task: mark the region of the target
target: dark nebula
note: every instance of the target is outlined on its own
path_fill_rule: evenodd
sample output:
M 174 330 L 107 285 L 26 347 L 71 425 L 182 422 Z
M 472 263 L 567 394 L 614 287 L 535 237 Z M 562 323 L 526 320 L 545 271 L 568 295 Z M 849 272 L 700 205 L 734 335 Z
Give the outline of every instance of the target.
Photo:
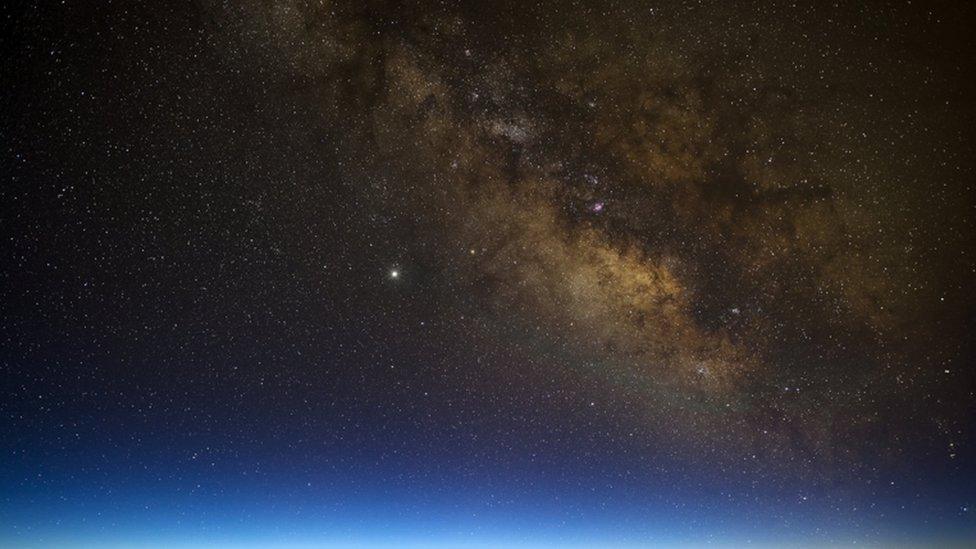
M 0 188 L 0 444 L 0 544 L 7 546 L 690 546 L 968 546 L 976 541 L 974 317 L 976 138 L 975 9 L 950 3 L 644 2 L 432 2 L 201 0 L 194 3 L 84 2 L 3 8 L 3 184 Z

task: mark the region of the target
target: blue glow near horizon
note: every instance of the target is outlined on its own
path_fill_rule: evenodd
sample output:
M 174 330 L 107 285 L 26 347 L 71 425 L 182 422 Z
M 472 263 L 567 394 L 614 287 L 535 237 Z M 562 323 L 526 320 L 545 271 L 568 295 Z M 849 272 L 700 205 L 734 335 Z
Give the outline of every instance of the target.
M 838 522 L 840 514 L 817 508 L 816 504 L 777 509 L 749 502 L 728 506 L 709 505 L 710 498 L 688 496 L 665 503 L 649 503 L 659 496 L 650 493 L 644 502 L 628 499 L 606 502 L 599 495 L 588 501 L 582 493 L 570 494 L 572 502 L 555 497 L 498 495 L 506 501 L 493 501 L 465 494 L 464 487 L 414 492 L 404 489 L 353 491 L 280 484 L 262 493 L 260 485 L 242 485 L 216 491 L 201 488 L 182 494 L 174 486 L 134 490 L 130 487 L 109 488 L 106 492 L 23 491 L 5 494 L 0 514 L 3 531 L 0 544 L 6 547 L 384 547 L 581 547 L 798 546 L 846 545 L 891 546 L 890 540 L 918 539 L 929 545 L 936 538 L 941 545 L 960 545 L 976 533 L 968 515 L 961 514 L 953 525 L 912 523 L 910 512 L 897 517 L 883 512 L 850 511 L 848 520 Z
M 328 448 L 329 455 L 277 456 L 269 443 L 232 445 L 236 452 L 207 459 L 194 458 L 191 442 L 173 436 L 173 446 L 89 447 L 74 454 L 36 443 L 29 434 L 6 440 L 9 458 L 0 474 L 0 547 L 576 547 L 825 546 L 913 546 L 966 546 L 976 535 L 971 505 L 975 491 L 968 469 L 938 473 L 944 477 L 871 486 L 847 498 L 837 498 L 837 487 L 785 482 L 765 483 L 749 474 L 722 476 L 694 465 L 666 461 L 668 456 L 655 456 L 653 468 L 640 462 L 586 461 L 574 454 L 543 467 L 517 460 L 474 463 L 445 451 L 423 462 L 389 458 L 387 453 L 360 447 Z M 643 471 L 621 478 L 621 471 Z

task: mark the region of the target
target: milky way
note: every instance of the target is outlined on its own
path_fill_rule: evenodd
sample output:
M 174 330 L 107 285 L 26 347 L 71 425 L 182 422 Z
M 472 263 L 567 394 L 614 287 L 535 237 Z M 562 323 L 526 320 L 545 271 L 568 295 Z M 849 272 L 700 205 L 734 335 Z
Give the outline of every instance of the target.
M 459 292 L 485 309 L 491 322 L 514 322 L 563 367 L 591 367 L 597 377 L 634 386 L 651 423 L 666 415 L 682 424 L 681 435 L 709 447 L 713 443 L 786 453 L 806 465 L 828 455 L 873 450 L 898 452 L 908 433 L 955 439 L 967 417 L 959 406 L 942 407 L 941 394 L 966 377 L 959 353 L 968 337 L 961 325 L 972 301 L 963 288 L 972 271 L 972 247 L 955 217 L 967 210 L 957 191 L 969 184 L 960 130 L 946 105 L 900 82 L 934 78 L 923 62 L 885 63 L 879 56 L 902 37 L 858 30 L 856 21 L 836 31 L 830 15 L 805 12 L 793 22 L 784 6 L 740 11 L 716 6 L 660 9 L 633 6 L 603 12 L 595 6 L 541 6 L 517 17 L 518 8 L 409 10 L 280 3 L 245 7 L 230 14 L 245 33 L 247 52 L 281 68 L 280 78 L 308 83 L 303 95 L 324 123 L 347 122 L 360 144 L 349 147 L 350 163 L 374 184 L 360 190 L 382 206 L 412 217 L 422 237 L 438 244 L 429 260 L 449 281 L 451 298 Z M 836 44 L 817 44 L 813 37 L 826 31 L 842 34 Z
M 50 396 L 67 352 L 84 386 L 54 390 L 66 422 L 73 404 L 95 400 L 92 425 L 107 421 L 129 436 L 183 449 L 200 444 L 114 418 L 99 393 L 114 394 L 149 425 L 185 424 L 242 462 L 275 462 L 288 478 L 372 462 L 378 469 L 347 474 L 358 479 L 425 480 L 446 492 L 538 483 L 558 494 L 565 479 L 628 487 L 608 500 L 666 500 L 659 483 L 708 507 L 723 497 L 772 502 L 780 528 L 799 523 L 834 542 L 870 523 L 869 542 L 907 534 L 886 523 L 888 507 L 907 513 L 926 502 L 930 521 L 971 537 L 973 491 L 951 492 L 973 472 L 973 160 L 972 13 L 915 6 L 806 6 L 784 2 L 542 3 L 204 2 L 185 12 L 128 12 L 77 36 L 118 36 L 54 61 L 30 61 L 6 161 L 15 183 L 5 194 L 5 298 L 16 304 L 4 323 L 10 396 L 27 386 Z M 7 407 L 13 441 L 60 439 L 27 418 L 35 404 L 19 400 Z M 84 37 L 27 48 L 32 52 L 70 52 Z M 30 190 L 41 174 L 53 174 L 50 198 Z M 881 492 L 910 478 L 912 496 Z M 819 511 L 792 510 L 817 493 Z M 284 444 L 282 454 L 257 450 L 270 440 Z M 880 509 L 862 520 L 850 509 Z

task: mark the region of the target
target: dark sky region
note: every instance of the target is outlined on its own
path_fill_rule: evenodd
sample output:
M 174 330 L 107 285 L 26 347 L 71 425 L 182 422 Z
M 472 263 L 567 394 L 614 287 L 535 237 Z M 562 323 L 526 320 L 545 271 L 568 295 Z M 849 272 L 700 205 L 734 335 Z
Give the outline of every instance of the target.
M 967 2 L 333 1 L 196 0 L 4 3 L 0 77 L 0 545 L 7 547 L 740 547 L 967 547 L 976 544 L 974 166 L 976 10 Z

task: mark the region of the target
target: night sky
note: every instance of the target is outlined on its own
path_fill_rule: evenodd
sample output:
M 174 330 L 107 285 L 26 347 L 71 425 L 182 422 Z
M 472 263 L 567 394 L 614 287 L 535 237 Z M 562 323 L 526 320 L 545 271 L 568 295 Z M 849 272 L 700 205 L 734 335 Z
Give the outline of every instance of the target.
M 0 83 L 0 547 L 472 547 L 767 546 L 970 547 L 976 545 L 976 188 L 976 8 L 964 2 L 552 1 L 399 2 L 320 0 L 73 1 L 3 4 Z

